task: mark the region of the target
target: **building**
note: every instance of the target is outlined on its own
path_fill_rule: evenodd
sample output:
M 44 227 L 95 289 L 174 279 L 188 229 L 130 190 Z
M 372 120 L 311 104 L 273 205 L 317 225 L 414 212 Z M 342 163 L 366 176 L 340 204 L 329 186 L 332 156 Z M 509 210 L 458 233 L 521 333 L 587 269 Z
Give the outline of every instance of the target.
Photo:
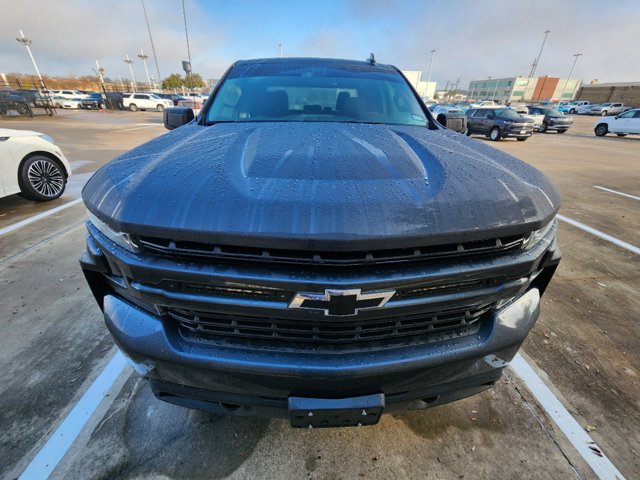
M 595 82 L 591 82 L 591 84 L 582 86 L 579 91 L 576 99 L 581 100 L 587 100 L 593 103 L 616 102 L 621 102 L 627 105 L 636 105 L 640 106 L 640 82 L 599 83 Z
M 421 80 L 422 71 L 402 71 L 403 74 L 421 97 L 430 99 L 434 99 L 436 90 L 436 82 L 427 82 Z
M 563 101 L 574 100 L 581 84 L 580 80 L 572 79 L 561 79 L 557 77 L 525 77 L 520 76 L 507 78 L 479 80 L 472 80 L 469 85 L 469 100 L 495 100 L 503 103 L 512 102 Z

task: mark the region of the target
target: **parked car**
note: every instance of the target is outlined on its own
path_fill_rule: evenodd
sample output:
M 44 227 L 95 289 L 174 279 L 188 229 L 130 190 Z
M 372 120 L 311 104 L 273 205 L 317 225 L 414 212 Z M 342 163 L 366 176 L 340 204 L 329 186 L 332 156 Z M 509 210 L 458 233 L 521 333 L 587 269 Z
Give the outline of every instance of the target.
M 173 102 L 173 106 L 178 106 L 178 102 L 181 100 L 187 100 L 187 98 L 181 95 L 176 94 L 158 93 L 157 96 L 164 99 L 170 100 Z
M 0 115 L 28 115 L 32 114 L 31 108 L 25 97 L 14 93 L 13 91 L 7 90 L 0 90 Z
M 98 93 L 91 93 L 86 97 L 81 99 L 80 108 L 87 109 L 106 109 L 106 99 L 104 94 Z
M 371 61 L 279 58 L 234 62 L 197 120 L 189 108 L 168 108 L 164 113 L 165 125 L 172 131 L 123 155 L 100 169 L 86 184 L 82 196 L 89 213 L 87 245 L 80 262 L 112 337 L 161 401 L 228 414 L 286 416 L 296 428 L 377 424 L 382 413 L 435 406 L 475 394 L 495 384 L 534 324 L 543 305 L 540 300 L 561 258 L 555 241 L 559 194 L 549 180 L 532 166 L 498 150 L 445 129 L 435 121 L 398 69 Z
M 471 108 L 475 108 L 490 107 L 498 106 L 500 105 L 496 102 L 492 100 L 483 100 L 475 103 L 471 104 Z
M 77 98 L 83 98 L 87 96 L 87 94 L 85 94 L 79 91 L 75 90 L 55 90 L 53 91 L 54 95 L 63 97 L 68 99 Z
M 567 103 L 564 105 L 559 107 L 558 110 L 559 111 L 566 114 L 566 113 L 573 114 L 577 113 L 578 108 L 591 104 L 587 101 L 574 101 Z
M 616 115 L 622 113 L 626 110 L 623 103 L 618 102 L 616 103 L 612 102 L 608 102 L 602 104 L 593 106 L 590 110 L 590 115 L 601 115 L 599 116 Z
M 69 99 L 65 99 L 62 103 L 62 108 L 65 109 L 78 109 L 82 108 L 82 98 L 73 98 Z
M 29 200 L 44 201 L 52 200 L 59 197 L 64 192 L 67 180 L 71 173 L 70 165 L 58 146 L 56 146 L 53 139 L 47 135 L 32 131 L 4 129 L 0 128 L 0 197 L 17 194 Z
M 203 103 L 199 100 L 194 98 L 192 99 L 182 99 L 178 101 L 178 107 L 188 108 L 192 109 L 195 117 L 200 113 Z
M 515 111 L 524 118 L 528 120 L 534 124 L 534 131 L 538 131 L 542 124 L 544 119 L 544 114 L 530 114 L 527 106 L 521 105 L 513 105 L 508 107 Z
M 564 115 L 556 109 L 548 107 L 544 107 L 533 105 L 528 107 L 529 113 L 532 115 L 543 115 L 542 123 L 538 128 L 538 132 L 545 133 L 549 131 L 556 131 L 561 134 L 566 132 L 573 124 L 573 119 Z
M 594 131 L 597 136 L 604 136 L 609 133 L 614 133 L 620 136 L 625 136 L 628 134 L 640 134 L 640 109 L 633 109 L 620 114 L 614 117 L 612 116 L 598 120 L 595 126 Z
M 472 108 L 467 111 L 467 126 L 466 135 L 479 134 L 489 137 L 492 141 L 498 141 L 504 138 L 514 137 L 519 141 L 524 141 L 531 137 L 534 126 L 534 122 L 524 118 L 512 109 L 506 108 Z
M 464 111 L 460 108 L 454 106 L 442 105 L 437 105 L 432 111 L 433 115 L 440 124 L 454 131 L 462 133 L 465 132 L 466 126 L 466 116 Z
M 68 100 L 66 98 L 58 95 L 54 95 L 56 96 L 51 97 L 51 102 L 54 108 L 63 108 L 63 104 L 65 100 Z
M 173 101 L 161 98 L 155 94 L 143 93 L 135 93 L 123 97 L 123 106 L 134 112 L 138 110 L 156 110 L 161 112 L 166 108 L 173 107 L 174 105 Z
M 575 113 L 579 115 L 590 115 L 591 111 L 592 108 L 599 105 L 600 104 L 586 104 L 576 108 Z

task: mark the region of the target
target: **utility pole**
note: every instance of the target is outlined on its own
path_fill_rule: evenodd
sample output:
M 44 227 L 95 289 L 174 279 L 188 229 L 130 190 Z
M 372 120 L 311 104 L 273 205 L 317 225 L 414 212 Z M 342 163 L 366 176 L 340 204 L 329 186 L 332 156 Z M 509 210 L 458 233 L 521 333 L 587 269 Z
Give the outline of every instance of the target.
M 191 65 L 191 59 L 189 41 L 187 26 L 186 13 L 184 0 L 182 0 L 183 14 L 185 31 L 187 47 L 188 55 L 188 60 L 190 67 Z M 193 86 L 193 80 L 191 77 L 190 81 L 191 85 L 191 89 Z
M 498 79 L 496 79 L 496 83 L 492 97 L 492 101 L 494 100 L 496 92 L 497 92 L 498 85 L 500 80 Z
M 17 41 L 26 47 L 28 53 L 41 83 L 43 86 L 43 80 L 34 58 L 31 51 L 30 47 L 32 40 L 25 37 L 22 30 L 19 29 L 20 37 L 15 37 Z
M 429 66 L 427 83 L 430 83 L 431 74 L 432 70 L 433 61 L 436 50 L 434 49 L 430 51 L 431 53 L 430 63 Z
M 158 64 L 157 57 L 153 41 L 149 23 L 144 2 L 144 0 L 141 0 L 142 5 L 146 23 L 150 39 L 151 46 L 158 77 L 160 79 L 161 77 Z
M 584 54 L 578 53 L 572 55 L 575 57 L 567 79 L 564 85 L 564 87 L 558 101 L 558 105 L 561 102 L 567 87 L 568 82 L 570 79 L 575 66 L 579 57 L 583 55 Z
M 282 43 L 279 43 L 279 57 L 282 58 L 283 56 L 283 47 Z
M 550 32 L 551 31 L 547 30 L 544 32 L 545 34 L 539 53 L 532 66 L 532 69 L 530 74 L 529 77 L 533 77 L 534 73 L 538 66 L 540 57 L 544 47 L 547 37 Z
M 142 49 L 141 50 L 140 54 L 137 55 L 143 62 L 144 67 L 148 81 L 149 88 L 152 89 L 152 85 L 147 66 L 146 61 L 149 57 L 144 53 Z
M 124 62 L 128 64 L 132 80 L 133 90 L 135 92 L 137 91 L 135 77 L 133 73 L 132 66 L 131 66 L 133 62 L 129 57 L 127 53 L 125 61 Z

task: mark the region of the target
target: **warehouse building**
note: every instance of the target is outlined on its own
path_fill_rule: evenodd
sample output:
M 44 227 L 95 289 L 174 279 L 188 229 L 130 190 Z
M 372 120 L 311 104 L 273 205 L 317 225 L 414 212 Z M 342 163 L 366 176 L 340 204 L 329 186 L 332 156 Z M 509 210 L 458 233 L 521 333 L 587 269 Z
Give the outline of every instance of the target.
M 503 103 L 510 102 L 527 102 L 558 101 L 562 95 L 563 102 L 574 99 L 580 87 L 581 81 L 574 79 L 561 79 L 557 77 L 525 77 L 520 76 L 507 78 L 479 80 L 474 80 L 469 83 L 469 100 L 495 100 Z
M 593 82 L 587 85 L 582 85 L 579 91 L 576 99 L 581 100 L 587 100 L 593 103 L 616 102 L 621 102 L 627 105 L 640 105 L 640 82 L 600 83 Z

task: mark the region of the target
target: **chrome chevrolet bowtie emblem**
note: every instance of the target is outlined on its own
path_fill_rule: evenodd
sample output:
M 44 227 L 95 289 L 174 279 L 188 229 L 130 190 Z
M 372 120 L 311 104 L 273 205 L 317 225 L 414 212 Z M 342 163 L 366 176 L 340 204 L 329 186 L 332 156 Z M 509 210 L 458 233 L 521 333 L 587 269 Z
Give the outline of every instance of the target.
M 395 290 L 380 291 L 376 291 L 364 293 L 359 289 L 340 290 L 334 289 L 326 289 L 324 293 L 325 294 L 298 292 L 290 303 L 288 308 L 296 308 L 320 311 L 323 311 L 325 316 L 350 316 L 358 314 L 359 311 L 383 307 L 395 294 Z

